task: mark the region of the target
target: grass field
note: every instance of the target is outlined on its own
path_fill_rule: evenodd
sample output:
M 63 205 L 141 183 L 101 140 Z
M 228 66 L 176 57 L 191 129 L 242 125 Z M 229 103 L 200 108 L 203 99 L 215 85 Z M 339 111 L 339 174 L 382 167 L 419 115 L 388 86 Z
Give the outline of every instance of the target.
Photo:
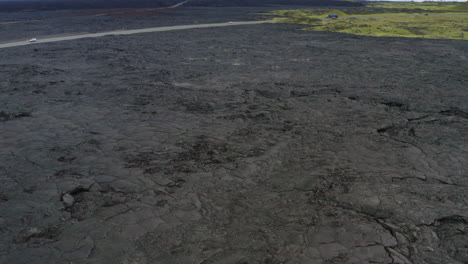
M 467 11 L 468 5 L 467 3 L 449 2 L 425 2 L 427 3 L 421 2 L 391 2 L 393 3 L 387 2 L 372 2 L 368 4 L 367 3 L 367 7 L 372 8 L 384 8 L 389 9 L 393 8 L 406 9 L 420 9 L 425 11 L 448 12 L 455 12 L 463 10 Z
M 352 8 L 336 10 L 321 9 L 279 10 L 268 14 L 275 16 L 276 19 L 281 19 L 283 23 L 291 23 L 308 25 L 312 26 L 304 30 L 338 32 L 361 35 L 385 37 L 408 37 L 442 39 L 453 39 L 468 40 L 468 2 L 462 3 L 425 3 L 403 2 L 388 3 L 372 2 L 361 8 Z M 323 19 L 327 14 L 338 14 L 341 19 Z

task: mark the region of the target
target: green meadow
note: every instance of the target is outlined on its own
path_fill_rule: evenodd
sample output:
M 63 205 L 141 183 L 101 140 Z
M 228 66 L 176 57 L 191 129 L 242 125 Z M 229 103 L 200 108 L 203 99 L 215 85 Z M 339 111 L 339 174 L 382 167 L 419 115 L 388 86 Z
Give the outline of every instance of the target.
M 468 40 L 468 2 L 460 3 L 452 2 L 440 3 L 388 2 L 371 2 L 360 8 L 328 9 L 315 9 L 281 10 L 275 11 L 267 14 L 279 20 L 283 23 L 290 23 L 308 25 L 304 30 L 337 32 L 360 35 L 383 37 L 406 37 L 419 38 Z M 338 14 L 340 19 L 328 19 L 324 18 L 329 14 Z

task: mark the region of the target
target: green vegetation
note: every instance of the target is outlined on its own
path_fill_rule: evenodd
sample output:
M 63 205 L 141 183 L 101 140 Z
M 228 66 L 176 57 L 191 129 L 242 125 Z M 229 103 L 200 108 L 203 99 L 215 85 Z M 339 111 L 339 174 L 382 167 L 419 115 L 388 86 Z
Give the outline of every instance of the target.
M 398 9 L 411 9 L 415 10 L 420 9 L 425 11 L 440 12 L 446 12 L 459 11 L 460 7 L 467 3 L 461 3 L 456 2 L 372 2 L 368 4 L 367 3 L 367 7 L 372 8 Z
M 460 4 L 454 9 L 459 11 L 462 12 L 468 12 L 468 2 L 465 2 Z
M 468 2 L 460 3 L 425 3 L 403 2 L 372 2 L 361 8 L 346 8 L 338 10 L 320 9 L 280 10 L 269 13 L 284 23 L 289 23 L 309 25 L 313 26 L 304 30 L 339 32 L 371 36 L 404 37 L 409 37 L 443 39 L 457 39 L 468 40 Z M 341 19 L 324 19 L 329 14 L 338 14 Z
M 320 25 L 308 30 L 340 32 L 360 35 L 375 36 L 406 37 L 431 38 L 436 39 L 461 39 L 468 40 L 468 36 L 467 27 L 468 17 L 456 16 L 398 16 L 394 17 L 367 17 L 343 19 L 334 21 L 325 21 Z

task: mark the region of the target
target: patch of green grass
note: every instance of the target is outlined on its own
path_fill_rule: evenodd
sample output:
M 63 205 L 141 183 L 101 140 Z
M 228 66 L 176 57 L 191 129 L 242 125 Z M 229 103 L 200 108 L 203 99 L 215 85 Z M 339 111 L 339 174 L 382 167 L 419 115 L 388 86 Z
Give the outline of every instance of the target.
M 439 2 L 372 2 L 365 5 L 370 8 L 400 9 L 410 9 L 414 10 L 419 9 L 425 11 L 438 11 L 445 12 L 456 11 L 460 8 L 460 3 L 454 2 L 445 2 L 447 3 Z
M 318 18 L 323 16 L 321 15 L 325 13 L 325 11 L 321 9 L 300 9 L 298 10 L 277 10 L 270 13 L 267 13 L 267 15 L 271 15 L 276 16 L 280 18 L 284 17 L 287 18 L 300 18 L 298 17 L 306 18 L 304 17 L 311 18 Z
M 353 18 L 330 21 L 323 21 L 321 25 L 311 28 L 305 30 L 322 31 L 328 31 L 370 36 L 403 37 L 431 38 L 434 39 L 457 39 L 468 40 L 468 17 L 458 16 L 401 16 L 397 17 L 379 17 Z
M 454 8 L 455 11 L 458 12 L 468 12 L 468 2 L 464 2 L 462 3 L 461 3 Z
M 280 10 L 269 13 L 279 19 L 284 23 L 291 23 L 309 25 L 313 26 L 305 30 L 339 32 L 352 34 L 372 36 L 401 37 L 410 37 L 444 39 L 457 39 L 468 40 L 468 2 L 462 3 L 435 3 L 387 2 L 381 3 L 373 2 L 362 8 L 352 8 L 336 10 L 322 9 Z M 324 19 L 327 14 L 338 14 L 340 19 Z

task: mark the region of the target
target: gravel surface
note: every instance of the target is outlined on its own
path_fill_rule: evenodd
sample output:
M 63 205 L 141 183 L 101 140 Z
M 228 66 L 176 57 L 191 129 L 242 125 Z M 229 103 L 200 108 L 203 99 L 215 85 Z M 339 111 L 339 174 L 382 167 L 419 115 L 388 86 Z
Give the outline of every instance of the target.
M 300 31 L 298 26 L 278 24 L 259 25 L 153 33 L 42 44 L 0 50 L 0 263 L 130 263 L 135 264 L 174 263 L 297 263 L 326 264 L 341 263 L 460 264 L 468 262 L 467 209 L 467 74 L 466 41 L 363 37 L 333 33 Z

